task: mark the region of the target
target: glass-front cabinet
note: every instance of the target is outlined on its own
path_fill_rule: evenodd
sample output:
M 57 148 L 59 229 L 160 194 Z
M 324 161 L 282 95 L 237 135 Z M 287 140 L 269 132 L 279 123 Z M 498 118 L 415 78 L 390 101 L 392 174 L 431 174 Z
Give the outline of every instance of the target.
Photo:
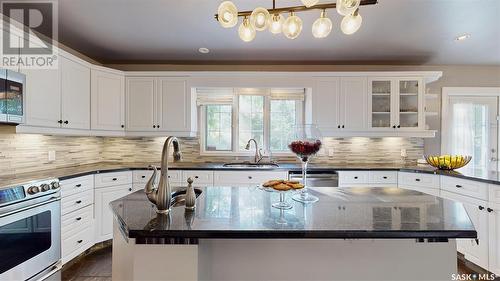
M 423 86 L 422 79 L 418 78 L 373 78 L 369 80 L 369 100 L 371 113 L 370 116 L 370 128 L 377 129 L 423 129 L 424 118 L 423 101 Z

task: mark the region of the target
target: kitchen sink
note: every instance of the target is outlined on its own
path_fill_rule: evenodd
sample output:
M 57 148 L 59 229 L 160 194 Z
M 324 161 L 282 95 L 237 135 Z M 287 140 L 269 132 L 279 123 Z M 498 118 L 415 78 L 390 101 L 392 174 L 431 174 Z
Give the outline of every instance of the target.
M 279 167 L 279 165 L 275 163 L 254 163 L 246 162 L 242 162 L 240 163 L 227 163 L 223 164 L 223 167 L 238 168 L 274 168 Z
M 185 204 L 185 202 L 186 190 L 180 190 L 178 191 L 172 192 L 172 201 L 171 206 L 173 207 L 184 206 Z M 201 195 L 202 191 L 201 189 L 194 188 L 196 189 L 194 189 L 196 197 L 197 198 Z

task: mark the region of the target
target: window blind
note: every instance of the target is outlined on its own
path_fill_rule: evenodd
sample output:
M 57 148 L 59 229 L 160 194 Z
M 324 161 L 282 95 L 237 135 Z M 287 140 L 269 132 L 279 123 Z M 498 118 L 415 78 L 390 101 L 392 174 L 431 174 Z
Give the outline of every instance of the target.
M 278 89 L 271 89 L 270 94 L 271 99 L 274 100 L 291 100 L 304 101 L 305 99 L 305 89 L 303 88 L 282 88 Z
M 214 104 L 232 104 L 233 102 L 234 92 L 232 88 L 197 88 L 196 93 L 197 91 L 197 106 L 207 105 Z

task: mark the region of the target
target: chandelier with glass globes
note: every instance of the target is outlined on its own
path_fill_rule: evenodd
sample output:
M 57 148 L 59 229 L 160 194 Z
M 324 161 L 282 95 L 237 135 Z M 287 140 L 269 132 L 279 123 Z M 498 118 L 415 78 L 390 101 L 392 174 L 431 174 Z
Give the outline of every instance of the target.
M 231 28 L 238 24 L 240 17 L 242 21 L 238 29 L 238 33 L 241 40 L 248 42 L 252 41 L 256 35 L 256 31 L 263 31 L 267 29 L 274 34 L 283 33 L 288 39 L 296 39 L 300 34 L 303 27 L 302 19 L 296 13 L 311 10 L 321 10 L 320 17 L 313 22 L 312 29 L 312 33 L 315 38 L 324 38 L 328 36 L 332 29 L 332 21 L 327 17 L 327 9 L 335 9 L 343 18 L 340 25 L 341 30 L 344 34 L 351 35 L 361 28 L 362 18 L 358 11 L 360 6 L 377 4 L 377 0 L 338 0 L 334 3 L 324 3 L 318 4 L 319 0 L 301 0 L 303 6 L 293 6 L 276 8 L 275 4 L 274 0 L 272 9 L 267 9 L 259 6 L 252 11 L 239 11 L 234 3 L 230 1 L 225 1 L 220 4 L 215 18 L 223 28 Z

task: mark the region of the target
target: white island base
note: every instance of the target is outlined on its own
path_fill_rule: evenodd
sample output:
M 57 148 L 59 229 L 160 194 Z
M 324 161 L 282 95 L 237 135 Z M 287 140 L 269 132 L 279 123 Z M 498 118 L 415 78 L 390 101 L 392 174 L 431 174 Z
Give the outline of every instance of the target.
M 219 281 L 254 280 L 422 280 L 451 280 L 451 274 L 457 272 L 456 246 L 455 240 L 451 239 L 447 242 L 418 242 L 414 239 L 371 239 L 353 240 L 331 239 L 200 239 L 198 245 L 135 244 L 135 239 L 125 240 L 115 224 L 114 229 L 112 267 L 112 277 L 113 281 L 138 280 L 215 280 Z

